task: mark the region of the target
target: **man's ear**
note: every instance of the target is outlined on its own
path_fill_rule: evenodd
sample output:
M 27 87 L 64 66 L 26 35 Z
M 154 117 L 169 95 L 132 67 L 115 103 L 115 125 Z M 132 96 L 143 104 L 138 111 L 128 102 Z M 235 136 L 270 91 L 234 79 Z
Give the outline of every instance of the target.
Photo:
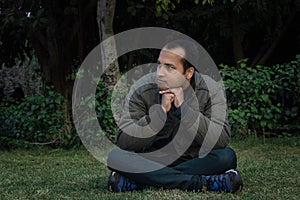
M 193 67 L 189 67 L 186 71 L 186 79 L 190 80 L 191 79 L 193 75 L 195 70 L 194 69 Z

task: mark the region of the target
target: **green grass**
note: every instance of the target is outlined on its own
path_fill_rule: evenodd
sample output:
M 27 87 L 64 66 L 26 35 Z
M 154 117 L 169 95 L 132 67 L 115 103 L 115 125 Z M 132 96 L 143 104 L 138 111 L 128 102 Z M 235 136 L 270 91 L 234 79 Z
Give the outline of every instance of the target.
M 244 182 L 244 188 L 242 192 L 236 194 L 214 193 L 209 192 L 203 193 L 184 192 L 179 190 L 151 190 L 140 192 L 133 192 L 118 194 L 111 193 L 106 190 L 107 179 L 109 172 L 107 168 L 96 160 L 84 149 L 71 150 L 40 148 L 28 150 L 22 150 L 4 151 L 0 152 L 0 199 L 300 199 L 300 138 L 295 138 L 267 139 L 264 145 L 261 139 L 248 139 L 244 141 L 232 141 L 231 145 L 236 151 L 238 155 L 238 168 L 241 172 Z

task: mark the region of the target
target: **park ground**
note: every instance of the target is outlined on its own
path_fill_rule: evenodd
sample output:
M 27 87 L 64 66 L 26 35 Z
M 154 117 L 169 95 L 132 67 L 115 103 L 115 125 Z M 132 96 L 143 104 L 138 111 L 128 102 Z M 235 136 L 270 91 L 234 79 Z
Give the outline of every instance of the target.
M 241 172 L 244 183 L 243 191 L 235 194 L 215 193 L 210 192 L 202 193 L 185 192 L 178 190 L 167 190 L 153 189 L 141 192 L 131 192 L 119 194 L 115 194 L 107 191 L 107 179 L 109 172 L 105 165 L 99 162 L 93 157 L 84 148 L 70 149 L 52 149 L 44 147 L 38 147 L 28 150 L 20 149 L 0 152 L 0 199 L 102 199 L 192 199 L 296 199 L 300 199 L 300 137 L 286 137 L 282 138 L 270 138 L 265 140 L 254 138 L 250 138 L 243 140 L 232 140 L 231 145 L 236 151 L 238 156 L 238 168 Z

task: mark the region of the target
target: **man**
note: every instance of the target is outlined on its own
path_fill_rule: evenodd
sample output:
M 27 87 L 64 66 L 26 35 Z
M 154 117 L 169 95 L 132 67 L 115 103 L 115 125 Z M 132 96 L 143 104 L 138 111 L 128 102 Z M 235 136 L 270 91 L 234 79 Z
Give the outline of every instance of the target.
M 219 84 L 207 76 L 198 73 L 194 66 L 186 59 L 197 52 L 195 46 L 192 42 L 180 39 L 169 43 L 161 50 L 158 60 L 158 65 L 156 73 L 152 73 L 144 76 L 132 86 L 131 91 L 127 97 L 123 114 L 120 120 L 117 135 L 117 143 L 120 148 L 112 151 L 108 158 L 108 166 L 112 171 L 109 177 L 108 189 L 115 192 L 121 192 L 146 189 L 150 187 L 169 189 L 179 189 L 191 191 L 206 191 L 235 192 L 241 190 L 243 185 L 240 173 L 236 170 L 237 160 L 235 153 L 231 148 L 227 147 L 230 136 L 230 131 L 227 119 L 226 99 Z

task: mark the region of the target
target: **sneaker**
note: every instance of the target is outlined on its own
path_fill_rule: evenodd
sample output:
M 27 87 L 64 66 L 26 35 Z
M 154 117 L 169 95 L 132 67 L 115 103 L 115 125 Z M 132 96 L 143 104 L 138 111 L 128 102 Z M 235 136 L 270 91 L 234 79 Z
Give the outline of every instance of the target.
M 227 171 L 223 174 L 210 176 L 205 176 L 206 182 L 207 182 L 206 186 L 208 191 L 228 192 L 232 192 L 233 193 L 242 190 L 243 184 L 242 179 L 240 173 L 236 170 L 232 169 Z
M 108 184 L 108 190 L 114 192 L 123 192 L 130 191 L 147 189 L 148 187 L 149 186 L 144 186 L 138 185 L 133 181 L 123 176 L 116 172 L 111 172 L 109 177 Z

